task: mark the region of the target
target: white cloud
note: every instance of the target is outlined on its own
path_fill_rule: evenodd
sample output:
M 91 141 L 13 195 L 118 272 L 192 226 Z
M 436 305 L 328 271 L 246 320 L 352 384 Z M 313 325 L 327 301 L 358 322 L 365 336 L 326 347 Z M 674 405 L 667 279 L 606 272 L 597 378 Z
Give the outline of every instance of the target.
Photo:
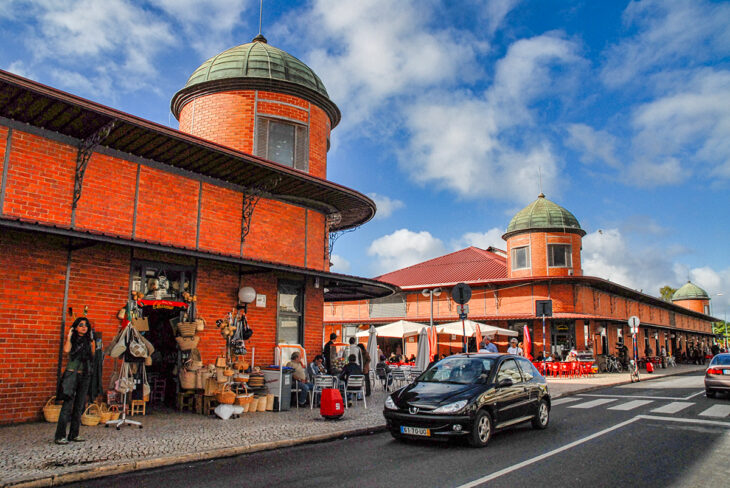
M 539 193 L 539 170 L 542 174 L 543 188 L 551 194 L 561 179 L 561 168 L 549 142 L 533 119 L 535 115 L 531 105 L 550 90 L 555 97 L 557 88 L 556 80 L 550 71 L 551 67 L 581 62 L 575 53 L 576 45 L 552 34 L 515 42 L 498 64 L 494 82 L 483 97 L 466 93 L 433 95 L 430 99 L 421 98 L 406 109 L 406 121 L 411 137 L 408 148 L 399 154 L 400 164 L 416 182 L 434 183 L 452 190 L 465 197 L 498 198 L 520 201 L 530 200 Z
M 612 168 L 619 168 L 622 166 L 615 153 L 617 142 L 615 137 L 607 132 L 596 130 L 585 124 L 576 123 L 568 125 L 567 129 L 569 134 L 566 145 L 573 148 L 582 153 L 580 159 L 584 164 L 591 164 L 599 162 L 607 165 Z
M 504 233 L 504 229 L 493 228 L 484 233 L 474 232 L 469 232 L 462 235 L 459 239 L 452 242 L 450 247 L 454 250 L 458 250 L 471 246 L 477 247 L 482 249 L 486 249 L 491 246 L 501 249 L 506 249 L 506 243 L 501 237 Z
M 377 208 L 377 212 L 375 216 L 376 220 L 388 218 L 397 210 L 404 207 L 404 203 L 401 201 L 396 199 L 392 199 L 386 196 L 375 193 L 371 193 L 367 195 L 376 203 Z
M 440 239 L 433 237 L 428 231 L 416 232 L 406 229 L 402 229 L 374 240 L 368 248 L 367 254 L 376 258 L 375 268 L 378 275 L 406 267 L 443 255 L 446 251 L 444 244 Z
M 351 268 L 351 264 L 348 260 L 341 256 L 336 254 L 331 254 L 330 260 L 332 264 L 331 269 L 334 272 L 343 274 L 347 274 Z
M 494 34 L 501 26 L 507 16 L 516 6 L 521 0 L 490 0 L 486 2 L 484 13 L 487 19 L 488 25 L 487 30 L 490 35 Z
M 348 115 L 343 122 L 344 127 L 358 127 L 391 98 L 398 95 L 409 95 L 434 85 L 453 84 L 472 77 L 479 68 L 474 62 L 476 50 L 485 48 L 468 33 L 445 29 L 432 29 L 434 10 L 430 2 L 377 0 L 318 0 L 313 2 L 312 7 L 286 19 L 296 27 L 302 26 L 310 31 L 307 36 L 313 45 L 306 57 L 307 62 L 323 80 L 332 99 L 341 104 Z
M 13 62 L 7 67 L 7 71 L 14 73 L 18 75 L 26 78 L 33 79 L 34 77 L 32 70 L 30 70 L 25 62 L 21 60 L 18 60 Z
M 614 88 L 627 83 L 635 83 L 644 86 L 647 80 L 641 74 L 650 73 L 658 67 L 666 69 L 667 64 L 688 63 L 698 65 L 717 56 L 727 56 L 730 50 L 730 4 L 723 2 L 711 2 L 704 0 L 646 0 L 639 2 L 630 2 L 624 13 L 624 22 L 627 29 L 636 28 L 638 32 L 632 37 L 627 37 L 606 51 L 607 60 L 602 72 L 603 81 Z

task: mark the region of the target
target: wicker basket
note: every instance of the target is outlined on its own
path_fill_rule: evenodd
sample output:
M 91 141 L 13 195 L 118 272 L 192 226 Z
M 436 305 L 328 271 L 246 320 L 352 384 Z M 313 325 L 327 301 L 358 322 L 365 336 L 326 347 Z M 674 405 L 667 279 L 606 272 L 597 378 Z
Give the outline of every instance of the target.
M 197 328 L 197 322 L 178 322 L 178 331 L 182 337 L 192 337 L 195 335 Z
M 264 412 L 266 411 L 267 403 L 267 397 L 264 395 L 259 398 L 259 401 L 257 405 L 257 411 L 260 412 Z
M 98 425 L 101 419 L 99 406 L 93 403 L 89 405 L 81 416 L 81 423 L 86 426 L 94 426 Z
M 112 405 L 109 409 L 110 417 L 110 421 L 113 421 L 118 420 L 121 414 L 117 405 Z
M 54 402 L 56 396 L 51 396 L 43 408 L 43 413 L 46 421 L 53 423 L 57 422 L 61 411 L 62 405 L 56 405 Z
M 100 420 L 99 424 L 106 424 L 107 422 L 111 420 L 112 413 L 111 412 L 105 403 L 101 403 L 99 407 Z
M 253 398 L 253 394 L 251 393 L 247 393 L 245 394 L 237 395 L 236 398 L 236 402 L 235 402 L 237 405 L 244 406 L 252 402 Z
M 216 392 L 216 398 L 219 403 L 226 404 L 233 404 L 236 400 L 236 395 L 227 385 L 222 392 Z

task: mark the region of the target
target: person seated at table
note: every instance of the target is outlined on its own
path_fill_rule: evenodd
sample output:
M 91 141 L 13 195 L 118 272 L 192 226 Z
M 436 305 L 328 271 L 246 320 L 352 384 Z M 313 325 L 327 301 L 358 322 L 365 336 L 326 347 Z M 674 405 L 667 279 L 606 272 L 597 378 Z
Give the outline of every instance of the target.
M 577 361 L 577 352 L 575 348 L 572 348 L 568 353 L 565 358 L 564 362 L 570 362 Z
M 442 358 L 438 355 L 440 354 L 434 354 L 433 359 L 428 365 L 426 368 L 427 370 L 429 369 L 441 359 Z
M 410 358 L 409 357 L 408 362 L 413 363 L 415 363 L 416 359 L 416 358 L 415 354 L 412 354 Z
M 310 364 L 308 368 L 308 374 L 311 381 L 314 381 L 315 376 L 327 374 L 325 367 L 323 363 L 324 359 L 323 355 L 317 354 L 314 359 Z
M 385 355 L 381 355 L 379 361 L 376 365 L 376 374 L 379 379 L 385 383 L 387 379 L 387 387 L 390 388 L 393 380 L 389 373 L 392 371 L 392 368 L 387 364 Z
M 361 367 L 357 363 L 357 358 L 354 354 L 350 354 L 348 358 L 348 363 L 343 369 L 339 376 L 339 379 L 343 380 L 346 385 L 350 376 L 357 375 L 363 375 Z M 348 393 L 348 407 L 349 405 L 349 399 L 354 393 Z
M 308 395 L 312 388 L 312 384 L 308 382 L 305 370 L 300 361 L 300 353 L 296 351 L 291 354 L 291 359 L 285 366 L 294 369 L 293 377 L 295 380 L 299 389 L 298 396 L 298 402 L 300 407 L 306 405 L 307 401 Z

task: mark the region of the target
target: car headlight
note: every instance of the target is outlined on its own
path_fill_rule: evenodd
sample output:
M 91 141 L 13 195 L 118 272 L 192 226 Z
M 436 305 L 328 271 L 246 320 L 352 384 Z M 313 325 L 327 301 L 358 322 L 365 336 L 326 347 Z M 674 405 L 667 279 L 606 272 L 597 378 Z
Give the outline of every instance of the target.
M 397 407 L 393 401 L 391 396 L 388 396 L 385 401 L 385 408 L 393 410 L 397 410 Z
M 462 400 L 445 405 L 434 410 L 433 413 L 439 414 L 454 413 L 459 411 L 463 409 L 467 404 L 467 400 Z

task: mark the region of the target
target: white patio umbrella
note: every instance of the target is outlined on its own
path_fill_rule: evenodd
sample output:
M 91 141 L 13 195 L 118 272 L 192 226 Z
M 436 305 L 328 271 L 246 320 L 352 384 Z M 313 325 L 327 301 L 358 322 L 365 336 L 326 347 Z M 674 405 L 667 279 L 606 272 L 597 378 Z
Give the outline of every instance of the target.
M 428 335 L 426 327 L 423 327 L 418 335 L 417 353 L 416 356 L 415 368 L 421 371 L 425 371 L 427 366 L 430 361 L 430 351 Z
M 377 327 L 376 330 L 378 337 L 401 338 L 408 335 L 417 334 L 422 328 L 427 327 L 427 325 L 401 320 L 400 320 L 392 323 Z M 370 334 L 369 330 L 357 332 L 356 337 L 366 337 Z
M 486 324 L 479 323 L 469 320 L 464 320 L 464 327 L 467 338 L 474 335 L 476 331 L 475 325 L 478 323 L 482 336 L 491 338 L 496 334 L 515 337 L 519 336 L 518 332 Z M 440 334 L 449 334 L 463 336 L 462 325 L 462 321 L 457 321 L 437 326 L 437 332 Z
M 377 332 L 375 326 L 371 326 L 369 330 L 369 334 L 368 341 L 366 349 L 371 359 L 371 369 L 374 370 L 374 365 L 380 360 L 377 356 L 378 352 L 377 336 Z

